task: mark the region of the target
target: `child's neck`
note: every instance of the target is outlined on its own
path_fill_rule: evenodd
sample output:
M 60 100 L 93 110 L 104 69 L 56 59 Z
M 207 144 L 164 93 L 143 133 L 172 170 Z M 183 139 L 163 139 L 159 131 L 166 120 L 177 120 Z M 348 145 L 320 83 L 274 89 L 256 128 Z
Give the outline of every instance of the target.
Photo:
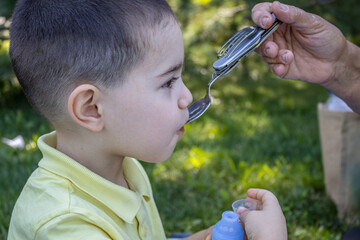
M 101 150 L 101 148 L 96 148 L 99 144 L 98 138 L 92 142 L 91 142 L 90 138 L 80 138 L 66 135 L 67 134 L 57 130 L 57 144 L 56 149 L 70 157 L 93 172 L 110 181 L 116 184 L 129 189 L 129 187 L 125 179 L 123 172 L 122 166 L 124 158 L 119 156 L 114 157 L 108 155 Z

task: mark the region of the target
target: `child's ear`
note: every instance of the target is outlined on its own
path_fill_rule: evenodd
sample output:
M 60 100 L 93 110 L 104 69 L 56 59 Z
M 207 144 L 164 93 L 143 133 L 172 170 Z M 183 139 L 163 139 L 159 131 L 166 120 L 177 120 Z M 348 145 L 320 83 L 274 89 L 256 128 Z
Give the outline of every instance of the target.
M 90 130 L 94 132 L 99 132 L 103 129 L 104 125 L 102 114 L 102 108 L 99 103 L 101 93 L 100 89 L 93 85 L 89 84 L 82 84 L 74 89 L 71 93 L 68 99 L 68 111 L 70 115 L 75 122 L 81 126 Z

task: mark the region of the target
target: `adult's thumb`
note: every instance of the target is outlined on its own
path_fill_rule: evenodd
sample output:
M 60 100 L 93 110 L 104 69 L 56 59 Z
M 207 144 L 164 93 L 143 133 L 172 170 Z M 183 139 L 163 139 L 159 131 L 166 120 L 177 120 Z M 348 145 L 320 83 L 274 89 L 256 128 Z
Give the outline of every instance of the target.
M 306 12 L 303 10 L 294 6 L 287 5 L 276 1 L 272 3 L 272 10 L 275 15 L 279 20 L 296 28 L 311 29 L 314 24 L 319 21 L 314 21 L 315 17 L 316 18 L 320 19 L 320 17 L 316 15 Z

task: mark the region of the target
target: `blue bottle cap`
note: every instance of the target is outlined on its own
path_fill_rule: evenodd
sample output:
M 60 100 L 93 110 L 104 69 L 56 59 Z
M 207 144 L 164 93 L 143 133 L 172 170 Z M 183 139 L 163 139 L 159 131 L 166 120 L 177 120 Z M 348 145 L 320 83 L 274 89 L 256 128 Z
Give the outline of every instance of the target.
M 239 215 L 232 211 L 224 211 L 222 215 L 222 219 L 218 222 L 215 224 L 212 235 L 212 240 L 243 240 L 244 234 L 243 228 L 239 222 Z

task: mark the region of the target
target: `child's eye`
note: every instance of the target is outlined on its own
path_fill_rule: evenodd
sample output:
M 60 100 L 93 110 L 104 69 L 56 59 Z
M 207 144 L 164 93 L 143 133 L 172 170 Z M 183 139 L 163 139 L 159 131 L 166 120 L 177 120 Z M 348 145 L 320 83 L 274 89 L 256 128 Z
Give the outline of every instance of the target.
M 164 88 L 172 88 L 173 86 L 173 85 L 178 78 L 174 77 L 172 78 L 164 84 L 161 86 Z

